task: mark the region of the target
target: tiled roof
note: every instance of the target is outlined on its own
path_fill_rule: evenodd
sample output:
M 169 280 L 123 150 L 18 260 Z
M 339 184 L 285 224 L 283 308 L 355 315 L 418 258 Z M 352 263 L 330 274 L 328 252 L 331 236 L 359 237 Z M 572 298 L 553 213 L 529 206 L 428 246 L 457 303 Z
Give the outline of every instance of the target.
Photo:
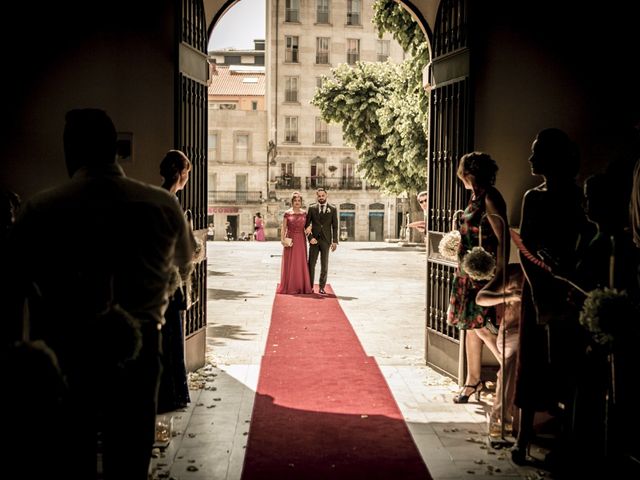
M 216 66 L 211 73 L 211 82 L 208 89 L 208 95 L 225 95 L 236 96 L 240 95 L 257 96 L 265 96 L 265 78 L 264 67 L 261 71 L 257 71 L 256 66 L 250 69 L 244 70 L 238 66 Z

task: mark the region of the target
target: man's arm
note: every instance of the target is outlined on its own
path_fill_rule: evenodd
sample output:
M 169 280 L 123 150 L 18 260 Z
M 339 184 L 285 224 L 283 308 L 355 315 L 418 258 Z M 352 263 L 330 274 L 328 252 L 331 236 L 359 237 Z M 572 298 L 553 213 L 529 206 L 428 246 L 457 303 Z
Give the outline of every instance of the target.
M 337 245 L 339 242 L 338 243 L 339 233 L 339 228 L 337 216 L 337 211 L 335 207 L 332 208 L 331 227 L 332 239 L 332 243 Z

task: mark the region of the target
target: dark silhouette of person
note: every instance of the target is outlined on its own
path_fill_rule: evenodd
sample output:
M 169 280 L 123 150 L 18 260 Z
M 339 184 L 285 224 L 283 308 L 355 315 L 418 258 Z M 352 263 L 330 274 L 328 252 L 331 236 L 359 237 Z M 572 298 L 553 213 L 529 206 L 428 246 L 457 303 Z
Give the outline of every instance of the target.
M 186 291 L 184 287 L 190 279 L 185 276 L 190 272 L 176 272 L 182 285 L 171 293 L 169 304 L 165 312 L 165 322 L 162 330 L 163 340 L 162 351 L 163 369 L 160 383 L 158 401 L 158 413 L 165 413 L 186 407 L 190 401 L 187 370 L 185 359 L 183 321 L 183 312 L 187 309 L 186 300 Z M 191 162 L 181 150 L 169 150 L 160 164 L 160 173 L 163 179 L 162 188 L 175 195 L 186 186 L 192 166 Z M 196 249 L 195 239 L 192 239 L 194 250 Z
M 609 317 L 599 320 L 614 337 L 611 347 L 604 347 L 592 339 L 590 333 L 585 329 L 586 347 L 580 366 L 574 418 L 576 433 L 577 448 L 585 454 L 584 471 L 614 473 L 629 472 L 632 463 L 625 456 L 630 454 L 636 458 L 640 451 L 637 433 L 640 422 L 633 389 L 637 376 L 636 349 L 640 340 L 640 330 L 637 323 L 637 312 L 609 311 Z M 584 185 L 585 211 L 589 220 L 597 226 L 597 231 L 577 265 L 575 283 L 587 292 L 607 287 L 626 292 L 633 303 L 638 304 L 639 292 L 636 275 L 640 259 L 640 251 L 634 246 L 632 233 L 629 228 L 628 208 L 630 191 L 620 186 L 619 176 L 608 172 L 587 177 Z M 580 306 L 585 296 L 576 294 L 577 302 Z M 612 370 L 610 350 L 616 355 Z
M 68 387 L 64 401 L 63 430 L 51 434 L 49 440 L 64 445 L 65 454 L 59 458 L 67 478 L 96 478 L 98 451 L 102 457 L 103 478 L 146 480 L 155 436 L 156 405 L 160 371 L 161 327 L 168 301 L 169 274 L 174 265 L 184 269 L 190 268 L 193 252 L 184 215 L 173 195 L 163 189 L 128 178 L 116 161 L 116 132 L 113 122 L 104 111 L 96 109 L 78 109 L 67 112 L 63 139 L 66 164 L 70 181 L 37 194 L 23 204 L 10 236 L 10 245 L 15 252 L 6 272 L 14 281 L 7 300 L 17 305 L 28 300 L 30 338 L 43 340 L 56 354 Z M 32 453 L 41 448 L 42 438 L 33 438 Z M 47 244 L 41 242 L 41 231 L 49 232 Z
M 520 324 L 515 403 L 520 409 L 520 422 L 517 440 L 511 453 L 514 463 L 525 464 L 526 452 L 534 434 L 534 416 L 536 411 L 548 411 L 558 414 L 563 428 L 553 455 L 548 458 L 560 459 L 566 451 L 570 436 L 571 398 L 575 387 L 576 369 L 573 363 L 581 354 L 582 343 L 576 341 L 581 331 L 577 319 L 578 310 L 566 301 L 569 291 L 566 284 L 527 258 L 521 250 L 520 259 L 526 277 L 522 297 L 522 311 Z M 532 175 L 542 176 L 545 180 L 542 184 L 526 192 L 523 199 L 520 232 L 522 243 L 528 252 L 541 258 L 555 274 L 567 277 L 572 275 L 583 244 L 592 237 L 593 230 L 589 228 L 582 206 L 582 194 L 575 181 L 580 166 L 577 147 L 562 130 L 550 128 L 539 132 L 532 144 L 529 160 Z

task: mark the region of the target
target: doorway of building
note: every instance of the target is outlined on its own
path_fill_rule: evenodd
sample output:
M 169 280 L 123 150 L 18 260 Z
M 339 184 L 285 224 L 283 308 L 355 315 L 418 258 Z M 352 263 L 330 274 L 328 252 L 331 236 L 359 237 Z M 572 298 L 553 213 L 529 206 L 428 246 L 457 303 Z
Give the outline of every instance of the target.
M 238 238 L 238 227 L 239 219 L 238 215 L 227 215 L 226 220 L 228 224 L 227 233 L 228 231 L 231 235 L 231 239 L 230 237 L 229 240 L 237 240 Z
M 369 212 L 369 241 L 383 241 L 384 217 L 384 212 Z

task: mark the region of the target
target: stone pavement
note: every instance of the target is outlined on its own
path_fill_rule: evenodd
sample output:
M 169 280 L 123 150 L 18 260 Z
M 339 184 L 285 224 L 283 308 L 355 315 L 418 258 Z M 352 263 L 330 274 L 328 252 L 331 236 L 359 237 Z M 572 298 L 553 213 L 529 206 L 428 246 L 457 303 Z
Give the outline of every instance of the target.
M 522 479 L 549 478 L 549 473 L 532 467 L 519 467 L 512 464 L 507 451 L 486 448 L 486 413 L 491 403 L 491 393 L 484 395 L 479 403 L 455 405 L 451 400 L 459 388 L 455 383 L 424 365 L 425 252 L 419 249 L 378 242 L 343 242 L 331 256 L 328 282 L 334 289 L 366 352 L 375 357 L 402 412 L 417 445 L 434 479 L 493 478 Z M 154 478 L 236 480 L 240 478 L 261 359 L 267 335 L 275 289 L 279 279 L 282 246 L 277 242 L 208 242 L 208 325 L 207 330 L 208 365 L 191 375 L 192 401 L 188 408 L 174 413 L 174 435 L 168 447 L 159 451 L 153 463 Z M 533 447 L 530 454 L 541 459 L 544 452 Z

